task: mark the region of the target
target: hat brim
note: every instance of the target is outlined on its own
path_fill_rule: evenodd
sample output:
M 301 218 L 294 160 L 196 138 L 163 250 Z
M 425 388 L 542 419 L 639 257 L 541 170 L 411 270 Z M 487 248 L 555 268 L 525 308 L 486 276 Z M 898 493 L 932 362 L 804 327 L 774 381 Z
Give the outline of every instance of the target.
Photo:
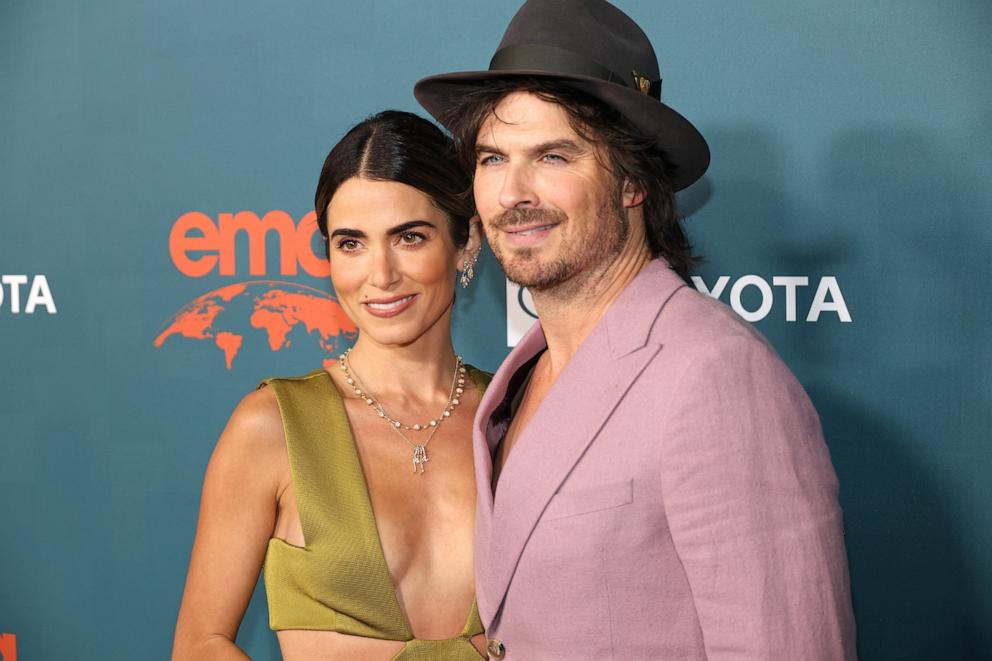
M 493 71 L 458 72 L 431 76 L 416 82 L 414 94 L 420 104 L 443 125 L 445 112 L 454 99 L 490 80 L 523 77 L 545 78 L 559 80 L 574 88 L 602 101 L 620 112 L 647 137 L 654 137 L 666 160 L 666 173 L 675 191 L 686 188 L 703 176 L 710 163 L 709 146 L 698 130 L 684 117 L 669 106 L 652 97 L 618 84 L 587 76 L 552 73 L 538 70 L 497 70 Z

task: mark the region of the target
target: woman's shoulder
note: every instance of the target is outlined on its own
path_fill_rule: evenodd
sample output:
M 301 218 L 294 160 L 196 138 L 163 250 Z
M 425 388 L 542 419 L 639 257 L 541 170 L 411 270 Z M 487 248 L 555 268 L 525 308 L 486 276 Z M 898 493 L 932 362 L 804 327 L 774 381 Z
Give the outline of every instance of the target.
M 233 411 L 218 443 L 217 449 L 235 455 L 244 453 L 251 454 L 271 452 L 285 454 L 285 437 L 281 410 L 276 388 L 267 386 L 292 380 L 297 377 L 278 377 L 263 380 L 256 388 L 244 395 Z
M 276 404 L 276 408 L 282 417 L 283 422 L 301 417 L 306 418 L 313 411 L 325 408 L 328 402 L 341 398 L 334 377 L 325 369 L 317 369 L 302 375 L 265 378 L 258 386 L 260 392 L 269 392 Z
M 258 390 L 265 390 L 264 386 L 268 386 L 274 384 L 291 384 L 306 383 L 325 378 L 330 376 L 328 372 L 322 367 L 301 375 L 287 376 L 273 376 L 262 380 L 258 385 Z

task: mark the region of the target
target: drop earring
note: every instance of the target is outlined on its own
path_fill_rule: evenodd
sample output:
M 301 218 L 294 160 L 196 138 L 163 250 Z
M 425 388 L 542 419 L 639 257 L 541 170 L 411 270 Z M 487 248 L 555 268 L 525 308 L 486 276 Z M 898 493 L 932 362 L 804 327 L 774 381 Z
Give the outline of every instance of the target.
M 462 270 L 459 279 L 462 288 L 467 288 L 474 277 L 474 268 L 479 256 L 479 250 L 463 261 Z

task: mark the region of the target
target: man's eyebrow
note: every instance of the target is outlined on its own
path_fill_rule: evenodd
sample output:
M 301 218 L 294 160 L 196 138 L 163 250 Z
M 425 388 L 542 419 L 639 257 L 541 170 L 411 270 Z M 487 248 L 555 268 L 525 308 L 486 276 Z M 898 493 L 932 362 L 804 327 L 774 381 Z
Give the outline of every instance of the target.
M 491 154 L 504 155 L 502 151 L 495 147 L 484 143 L 477 143 L 475 149 L 475 154 L 486 153 Z
M 550 152 L 563 152 L 573 155 L 586 152 L 588 150 L 578 143 L 571 139 L 563 138 L 564 139 L 553 140 L 538 144 L 527 149 L 528 153 L 532 155 L 537 155 Z M 483 143 L 478 143 L 475 150 L 477 154 L 488 153 L 486 154 L 506 155 L 501 150 L 493 146 Z
M 559 139 L 539 144 L 529 149 L 530 152 L 535 155 L 551 152 L 565 152 L 572 155 L 586 151 L 581 145 L 570 139 Z

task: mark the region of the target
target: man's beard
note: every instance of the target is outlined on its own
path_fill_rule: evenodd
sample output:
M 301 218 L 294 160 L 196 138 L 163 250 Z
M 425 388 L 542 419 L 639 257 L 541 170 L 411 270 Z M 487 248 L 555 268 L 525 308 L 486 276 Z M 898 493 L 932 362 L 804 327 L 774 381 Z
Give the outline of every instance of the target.
M 599 267 L 612 263 L 622 250 L 629 236 L 629 223 L 621 201 L 619 186 L 613 185 L 594 214 L 594 222 L 598 222 L 599 232 L 586 237 L 561 237 L 556 258 L 546 263 L 539 258 L 542 248 L 516 248 L 506 252 L 495 242 L 491 242 L 492 249 L 510 281 L 538 292 L 553 290 L 572 280 L 582 283 L 599 271 Z M 562 211 L 536 208 L 506 209 L 488 224 L 497 231 L 508 227 L 530 225 L 559 225 L 563 233 L 571 219 Z

